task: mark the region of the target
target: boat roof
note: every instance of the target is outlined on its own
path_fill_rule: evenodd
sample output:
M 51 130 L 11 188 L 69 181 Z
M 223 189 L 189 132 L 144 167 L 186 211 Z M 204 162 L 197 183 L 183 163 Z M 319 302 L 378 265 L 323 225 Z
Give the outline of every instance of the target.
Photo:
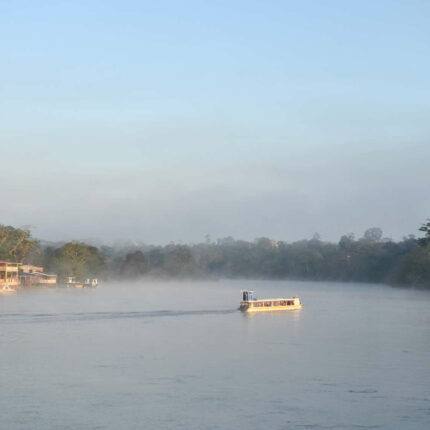
M 294 296 L 296 297 L 282 298 L 274 298 L 260 299 L 256 299 L 252 301 L 274 301 L 289 300 L 293 300 L 300 297 Z

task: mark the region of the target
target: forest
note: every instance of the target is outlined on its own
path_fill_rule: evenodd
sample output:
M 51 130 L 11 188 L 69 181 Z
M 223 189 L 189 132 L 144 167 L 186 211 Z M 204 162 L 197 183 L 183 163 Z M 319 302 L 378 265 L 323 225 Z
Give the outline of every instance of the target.
M 251 241 L 239 240 L 229 237 L 213 240 L 208 235 L 203 243 L 185 244 L 170 243 L 164 246 L 151 245 L 140 242 L 124 241 L 108 246 L 80 242 L 52 243 L 33 238 L 29 229 L 0 225 L 0 259 L 42 265 L 47 273 L 57 273 L 60 279 L 70 275 L 78 278 L 97 277 L 106 280 L 134 280 L 142 278 L 217 279 L 223 278 L 270 279 L 285 279 L 384 283 L 392 285 L 409 286 L 430 289 L 430 219 L 418 228 L 421 238 L 410 235 L 397 242 L 383 236 L 382 229 L 375 227 L 367 229 L 362 237 L 356 238 L 353 233 L 342 236 L 337 243 L 323 241 L 316 233 L 311 239 L 292 242 L 278 241 L 263 237 Z

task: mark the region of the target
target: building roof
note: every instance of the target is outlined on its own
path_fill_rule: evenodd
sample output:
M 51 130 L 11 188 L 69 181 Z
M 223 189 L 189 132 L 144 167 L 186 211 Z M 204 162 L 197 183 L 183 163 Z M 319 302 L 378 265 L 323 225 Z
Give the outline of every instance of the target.
M 25 272 L 20 275 L 22 276 L 40 276 L 57 276 L 56 274 L 52 274 L 41 272 L 33 272 L 29 273 Z

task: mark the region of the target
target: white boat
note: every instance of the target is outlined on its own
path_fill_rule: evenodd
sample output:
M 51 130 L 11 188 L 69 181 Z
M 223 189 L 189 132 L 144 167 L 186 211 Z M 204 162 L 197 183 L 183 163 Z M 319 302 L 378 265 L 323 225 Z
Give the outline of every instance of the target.
M 88 278 L 83 282 L 76 281 L 76 277 L 68 277 L 67 279 L 66 277 L 65 287 L 68 288 L 96 288 L 100 285 L 98 285 L 98 281 L 96 278 L 92 279 Z
M 0 287 L 0 294 L 5 295 L 15 294 L 17 292 L 16 289 L 13 288 L 7 285 L 3 285 L 5 286 Z

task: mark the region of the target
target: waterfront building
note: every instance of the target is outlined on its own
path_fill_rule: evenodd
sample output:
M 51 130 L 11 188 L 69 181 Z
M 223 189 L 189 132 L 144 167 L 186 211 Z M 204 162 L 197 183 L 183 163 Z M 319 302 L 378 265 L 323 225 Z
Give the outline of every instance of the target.
M 37 266 L 29 264 L 21 264 L 20 267 L 20 272 L 25 273 L 43 273 L 44 269 L 45 268 L 41 266 Z
M 44 267 L 26 264 L 20 265 L 20 275 L 21 285 L 26 286 L 55 286 L 57 283 L 57 275 L 44 273 Z
M 7 286 L 15 287 L 20 285 L 19 271 L 20 263 L 0 260 L 0 287 Z

